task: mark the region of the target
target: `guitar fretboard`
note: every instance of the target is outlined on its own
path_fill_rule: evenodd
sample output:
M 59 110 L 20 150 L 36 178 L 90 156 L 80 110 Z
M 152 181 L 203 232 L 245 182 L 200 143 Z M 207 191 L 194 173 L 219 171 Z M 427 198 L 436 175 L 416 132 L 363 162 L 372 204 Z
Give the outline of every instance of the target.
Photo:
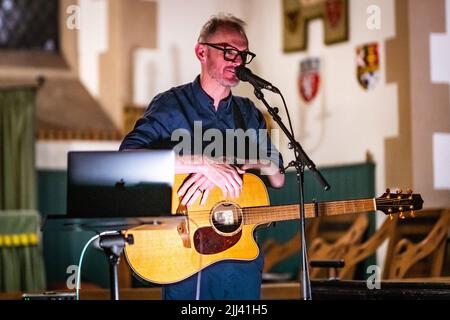
M 326 216 L 333 216 L 337 215 L 376 211 L 375 199 L 362 199 L 360 200 L 336 201 L 329 202 L 313 203 L 305 204 L 305 217 L 310 218 Z M 283 205 L 279 206 L 253 207 L 244 209 L 244 224 L 262 224 L 279 221 L 295 220 L 300 218 L 300 214 L 299 205 Z

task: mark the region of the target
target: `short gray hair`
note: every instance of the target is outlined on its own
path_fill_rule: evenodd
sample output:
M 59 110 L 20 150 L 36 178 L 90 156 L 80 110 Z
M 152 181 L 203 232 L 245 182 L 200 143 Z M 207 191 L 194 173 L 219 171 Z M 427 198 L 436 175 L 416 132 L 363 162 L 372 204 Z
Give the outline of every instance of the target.
M 230 14 L 221 13 L 211 17 L 203 26 L 200 32 L 198 39 L 199 43 L 208 41 L 208 39 L 220 29 L 224 28 L 225 29 L 231 29 L 236 31 L 243 35 L 248 43 L 248 39 L 245 32 L 244 27 L 247 25 L 244 21 Z

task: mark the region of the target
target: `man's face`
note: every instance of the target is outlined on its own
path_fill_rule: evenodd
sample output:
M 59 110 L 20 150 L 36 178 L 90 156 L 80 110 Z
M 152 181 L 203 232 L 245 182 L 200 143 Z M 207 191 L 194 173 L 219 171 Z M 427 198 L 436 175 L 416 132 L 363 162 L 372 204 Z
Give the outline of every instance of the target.
M 223 51 L 209 46 L 205 46 L 207 52 L 206 67 L 206 71 L 209 77 L 210 78 L 216 81 L 221 85 L 227 87 L 233 87 L 237 85 L 239 81 L 235 74 L 235 68 L 244 62 L 239 55 L 234 61 L 225 61 Z M 233 47 L 241 51 L 244 51 L 248 49 L 248 44 L 246 38 L 237 31 L 230 29 L 220 29 L 208 39 L 207 43 L 218 44 L 222 47 L 228 48 Z

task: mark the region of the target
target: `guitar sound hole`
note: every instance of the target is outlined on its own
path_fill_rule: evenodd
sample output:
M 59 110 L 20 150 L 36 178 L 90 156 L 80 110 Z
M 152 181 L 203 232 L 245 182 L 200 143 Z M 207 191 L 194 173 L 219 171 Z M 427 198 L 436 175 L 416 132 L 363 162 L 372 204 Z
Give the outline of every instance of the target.
M 220 234 L 227 235 L 231 235 L 240 230 L 242 222 L 242 211 L 240 207 L 233 203 L 229 202 L 221 202 L 215 206 L 212 210 L 211 219 L 211 223 L 214 227 Z

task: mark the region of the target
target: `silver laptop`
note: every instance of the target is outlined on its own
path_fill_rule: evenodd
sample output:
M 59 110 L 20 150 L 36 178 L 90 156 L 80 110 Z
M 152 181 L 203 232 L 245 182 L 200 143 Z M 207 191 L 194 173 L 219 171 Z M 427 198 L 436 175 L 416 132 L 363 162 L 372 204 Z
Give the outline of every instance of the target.
M 94 218 L 161 217 L 170 215 L 173 183 L 175 171 L 175 156 L 172 150 L 141 150 L 137 151 L 90 151 L 68 152 L 67 205 L 67 218 Z

